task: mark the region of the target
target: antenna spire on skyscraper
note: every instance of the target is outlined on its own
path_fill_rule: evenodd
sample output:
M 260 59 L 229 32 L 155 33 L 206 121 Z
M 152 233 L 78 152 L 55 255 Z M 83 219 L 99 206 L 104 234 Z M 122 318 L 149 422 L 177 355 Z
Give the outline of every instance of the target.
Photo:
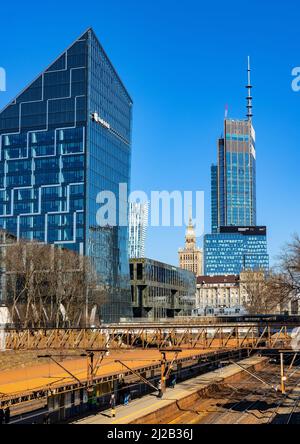
M 227 103 L 225 106 L 225 119 L 229 118 L 228 117 L 229 107 Z
M 251 73 L 250 56 L 248 56 L 248 70 L 247 68 L 248 74 L 248 83 L 246 87 L 248 91 L 247 102 L 247 117 L 249 121 L 251 121 L 253 116 L 252 109 L 253 109 L 252 100 L 252 91 L 251 78 Z

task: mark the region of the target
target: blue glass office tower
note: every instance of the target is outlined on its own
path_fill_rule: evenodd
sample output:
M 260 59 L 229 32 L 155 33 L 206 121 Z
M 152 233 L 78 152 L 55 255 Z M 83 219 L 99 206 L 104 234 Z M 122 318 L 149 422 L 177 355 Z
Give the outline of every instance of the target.
M 211 202 L 212 208 L 211 223 L 212 234 L 204 237 L 204 263 L 205 273 L 214 275 L 233 274 L 238 274 L 243 270 L 257 270 L 261 269 L 267 271 L 269 266 L 269 258 L 267 252 L 266 227 L 262 230 L 256 226 L 257 222 L 256 211 L 256 143 L 255 132 L 252 122 L 252 104 L 250 70 L 250 61 L 248 67 L 248 76 L 247 119 L 241 120 L 224 118 L 224 134 L 218 141 L 218 164 L 211 167 Z
M 102 317 L 106 322 L 117 321 L 122 317 L 131 317 L 132 312 L 129 279 L 129 267 L 127 253 L 128 232 L 126 227 L 99 227 L 95 218 L 99 206 L 96 201 L 98 193 L 104 190 L 113 191 L 118 200 L 120 183 L 130 184 L 131 143 L 132 100 L 93 31 L 89 29 L 65 51 L 0 113 L 0 144 L 1 148 L 0 171 L 0 227 L 19 237 L 54 244 L 59 247 L 69 248 L 83 255 L 90 256 L 98 274 L 99 281 L 109 293 L 102 308 Z
M 204 271 L 205 275 L 238 275 L 242 270 L 262 271 L 267 272 L 269 268 L 269 256 L 267 252 L 267 236 L 266 227 L 220 227 L 220 232 L 217 234 L 209 234 L 205 236 L 204 261 Z
M 256 163 L 255 140 L 255 133 L 251 120 L 241 120 L 225 119 L 224 124 L 224 137 L 219 139 L 218 144 L 217 188 L 217 193 L 212 212 L 217 214 L 218 226 L 256 226 Z

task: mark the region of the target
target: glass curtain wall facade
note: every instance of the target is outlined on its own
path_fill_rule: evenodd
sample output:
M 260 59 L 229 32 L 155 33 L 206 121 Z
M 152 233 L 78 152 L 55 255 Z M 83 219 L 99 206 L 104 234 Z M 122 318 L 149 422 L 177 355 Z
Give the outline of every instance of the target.
M 106 287 L 111 289 L 111 294 L 108 302 L 102 308 L 103 318 L 110 321 L 118 321 L 120 317 L 129 318 L 132 314 L 129 279 L 128 244 L 128 227 L 120 226 L 120 222 L 128 219 L 128 197 L 130 190 L 132 111 L 132 100 L 94 33 L 89 31 L 89 82 L 88 97 L 89 115 L 96 113 L 101 120 L 100 124 L 92 119 L 88 119 L 87 142 L 89 149 L 87 160 L 87 207 L 86 222 L 87 254 L 93 257 L 96 269 Z M 97 202 L 97 194 L 104 189 L 114 193 L 117 204 L 116 227 L 97 227 L 96 213 L 99 206 Z M 119 184 L 127 184 L 127 191 L 126 195 L 120 194 Z
M 213 202 L 212 213 L 217 214 L 218 222 L 218 227 L 223 226 L 256 226 L 256 163 L 255 140 L 255 132 L 250 120 L 237 120 L 225 119 L 224 128 L 224 138 L 219 139 L 218 144 L 218 158 L 217 199 Z M 212 170 L 212 187 L 214 184 L 213 176 L 216 170 Z
M 102 311 L 103 319 L 116 322 L 121 317 L 130 317 L 131 309 L 127 251 L 127 228 L 111 227 L 99 228 L 96 223 L 97 206 L 96 201 L 97 194 L 104 190 L 114 191 L 118 200 L 119 183 L 130 183 L 132 101 L 92 30 L 90 28 L 64 52 L 40 75 L 7 106 L 0 113 L 0 227 L 18 237 L 53 244 L 57 246 L 71 249 L 78 253 L 91 256 L 99 277 L 99 284 L 106 285 L 111 291 Z M 92 113 L 98 113 L 102 123 L 91 118 Z
M 269 268 L 269 256 L 267 250 L 267 238 L 266 227 L 221 227 L 220 231 L 217 235 L 211 234 L 205 236 L 204 245 L 204 249 L 205 275 L 213 276 L 216 275 L 238 275 L 243 271 L 263 271 L 267 273 Z
M 156 261 L 145 258 L 143 259 L 130 259 L 130 270 L 132 299 L 135 317 L 152 319 L 167 318 L 173 318 L 177 316 L 190 316 L 195 307 L 196 289 L 196 278 L 195 274 L 189 271 Z
M 217 233 L 218 231 L 218 166 L 216 165 L 212 165 L 211 168 L 211 217 L 212 233 Z

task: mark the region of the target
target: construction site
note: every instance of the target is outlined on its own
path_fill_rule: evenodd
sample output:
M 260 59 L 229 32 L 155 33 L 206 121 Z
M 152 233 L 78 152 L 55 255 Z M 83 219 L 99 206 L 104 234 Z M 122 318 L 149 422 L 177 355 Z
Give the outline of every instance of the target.
M 288 322 L 284 323 L 260 322 L 225 324 L 182 324 L 177 321 L 168 323 L 128 324 L 117 324 L 95 329 L 3 329 L 0 333 L 0 397 L 1 409 L 10 409 L 10 424 L 31 423 L 122 424 L 257 424 L 275 423 L 294 424 L 300 421 L 300 356 L 298 352 L 298 324 Z M 116 401 L 116 409 L 113 416 L 110 409 L 112 393 Z M 123 402 L 127 396 L 129 402 Z

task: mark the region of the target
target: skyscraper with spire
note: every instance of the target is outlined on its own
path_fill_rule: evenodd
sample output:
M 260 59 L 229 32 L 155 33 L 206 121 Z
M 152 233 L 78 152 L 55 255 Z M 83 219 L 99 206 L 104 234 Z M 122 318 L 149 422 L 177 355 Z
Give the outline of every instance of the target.
M 228 117 L 228 109 L 226 111 L 222 136 L 218 139 L 217 154 L 218 160 L 217 165 L 212 165 L 211 172 L 211 203 L 212 207 L 211 216 L 212 234 L 204 237 L 204 249 L 205 274 L 238 274 L 245 269 L 268 269 L 269 259 L 267 252 L 266 227 L 257 227 L 256 198 L 256 138 L 253 123 L 253 113 L 250 57 L 248 57 L 247 74 L 247 110 L 245 119 L 232 119 Z
M 218 232 L 221 226 L 256 226 L 256 160 L 255 131 L 252 122 L 253 115 L 252 111 L 252 107 L 250 58 L 248 58 L 248 83 L 246 87 L 248 91 L 247 102 L 247 119 L 231 119 L 226 116 L 224 120 L 223 136 L 218 140 L 218 165 L 213 166 L 215 169 L 212 173 L 212 232 Z

